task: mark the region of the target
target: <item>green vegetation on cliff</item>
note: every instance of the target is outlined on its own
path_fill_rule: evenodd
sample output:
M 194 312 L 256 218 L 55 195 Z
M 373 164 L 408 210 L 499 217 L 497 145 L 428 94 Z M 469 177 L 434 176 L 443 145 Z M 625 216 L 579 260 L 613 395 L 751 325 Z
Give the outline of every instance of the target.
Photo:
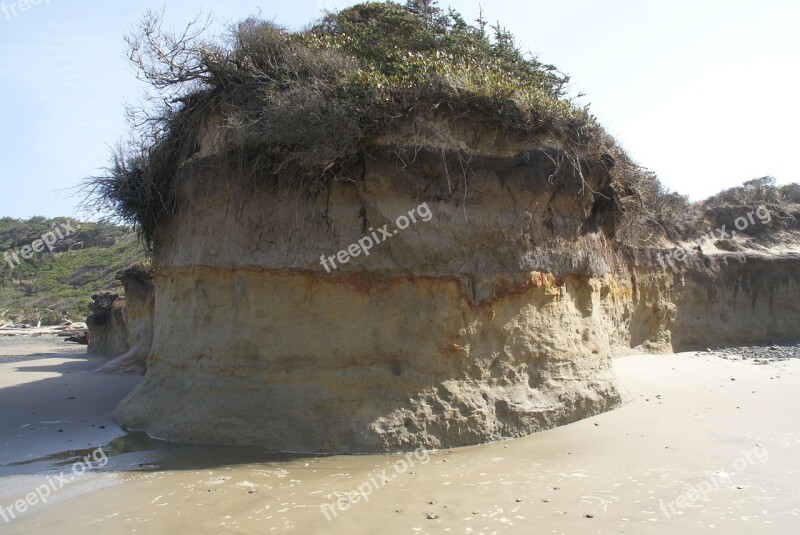
M 87 305 L 92 294 L 104 290 L 120 290 L 121 286 L 115 278 L 117 271 L 144 259 L 144 252 L 134 233 L 122 227 L 102 222 L 77 222 L 72 219 L 35 217 L 28 220 L 0 218 L 0 255 L 4 255 L 0 267 L 0 321 L 40 321 L 44 324 L 56 324 L 66 317 L 72 320 L 81 320 L 89 314 Z M 59 228 L 62 236 L 55 241 L 52 252 L 45 246 L 41 252 L 31 252 L 26 260 L 20 255 L 23 248 L 33 244 L 47 233 L 54 232 L 54 224 Z
M 545 136 L 557 140 L 578 176 L 586 153 L 614 168 L 613 198 L 607 201 L 623 206 L 622 197 L 631 196 L 634 182 L 650 178 L 629 164 L 628 158 L 585 109 L 574 105 L 567 95 L 568 76 L 521 50 L 509 32 L 480 20 L 470 24 L 456 12 L 440 8 L 432 0 L 410 0 L 404 4 L 367 2 L 330 14 L 301 32 L 291 32 L 268 21 L 250 18 L 231 28 L 228 36 L 206 41 L 204 28 L 190 25 L 184 33 L 164 31 L 160 15 L 149 13 L 135 32 L 127 37 L 130 58 L 151 89 L 151 101 L 140 112 L 132 137 L 137 142 L 119 147 L 106 174 L 89 180 L 90 188 L 99 201 L 112 204 L 119 219 L 136 227 L 149 245 L 162 224 L 181 207 L 181 180 L 192 180 L 197 172 L 212 173 L 219 179 L 234 175 L 248 179 L 257 188 L 277 187 L 308 195 L 325 194 L 336 181 L 353 181 L 363 161 L 370 158 L 414 159 L 414 147 L 397 146 L 390 154 L 373 152 L 375 141 L 432 113 L 435 121 L 479 121 L 489 130 L 503 132 L 517 139 L 530 139 L 532 148 Z M 441 136 L 418 140 L 470 161 L 470 148 L 449 144 Z M 212 154 L 200 152 L 213 140 Z
M 328 15 L 296 33 L 264 20 L 249 18 L 231 27 L 223 38 L 205 39 L 205 28 L 191 23 L 183 33 L 164 30 L 160 14 L 150 12 L 127 39 L 130 59 L 150 89 L 150 100 L 136 114 L 130 143 L 119 146 L 106 173 L 87 180 L 87 190 L 98 205 L 113 206 L 114 217 L 136 229 L 150 247 L 159 228 L 181 207 L 181 184 L 207 172 L 216 180 L 243 179 L 254 189 L 279 188 L 300 195 L 326 195 L 337 181 L 355 182 L 364 162 L 372 158 L 395 158 L 405 168 L 422 146 L 434 147 L 443 154 L 443 173 L 449 175 L 445 154 L 455 155 L 462 164 L 464 190 L 468 188 L 474 149 L 451 141 L 444 134 L 423 131 L 426 118 L 437 124 L 476 126 L 542 147 L 543 138 L 559 147 L 558 166 L 565 165 L 576 178 L 576 195 L 592 195 L 598 210 L 611 214 L 613 238 L 626 245 L 649 247 L 660 238 L 689 238 L 701 234 L 702 206 L 666 189 L 654 174 L 636 165 L 587 110 L 574 104 L 567 94 L 569 77 L 520 49 L 510 32 L 481 20 L 469 23 L 457 12 L 440 8 L 434 0 L 407 0 L 405 4 L 368 1 Z M 713 198 L 714 203 L 751 202 L 757 196 L 774 203 L 798 194 L 789 186 L 774 199 L 765 197 L 778 191 L 765 189 L 762 178 Z M 582 178 L 590 159 L 607 168 L 611 181 L 600 191 L 592 191 Z M 417 147 L 397 142 L 397 146 L 375 146 L 411 125 Z

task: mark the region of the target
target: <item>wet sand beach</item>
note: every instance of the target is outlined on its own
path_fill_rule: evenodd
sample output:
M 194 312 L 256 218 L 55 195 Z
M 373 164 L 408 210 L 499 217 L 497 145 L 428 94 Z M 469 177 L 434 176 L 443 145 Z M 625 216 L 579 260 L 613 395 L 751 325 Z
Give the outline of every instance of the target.
M 56 341 L 31 339 L 0 345 L 0 530 L 4 533 L 238 533 L 393 533 L 404 534 L 447 533 L 483 534 L 502 533 L 797 533 L 800 528 L 800 419 L 796 415 L 800 398 L 800 360 L 788 359 L 758 365 L 749 360 L 725 359 L 713 354 L 639 355 L 617 358 L 614 368 L 628 401 L 615 411 L 525 438 L 476 447 L 398 455 L 312 457 L 270 453 L 257 448 L 215 447 L 166 443 L 120 429 L 106 416 L 140 378 L 92 374 L 103 361 Z M 45 484 L 52 489 L 30 506 L 27 496 Z M 26 507 L 21 514 L 14 505 L 21 499 Z

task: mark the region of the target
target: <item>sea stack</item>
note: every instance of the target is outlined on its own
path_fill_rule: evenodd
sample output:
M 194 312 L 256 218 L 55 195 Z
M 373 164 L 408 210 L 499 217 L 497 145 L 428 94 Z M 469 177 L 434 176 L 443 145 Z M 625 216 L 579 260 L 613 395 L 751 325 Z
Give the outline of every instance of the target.
M 608 410 L 620 401 L 610 369 L 614 319 L 623 293 L 610 278 L 613 239 L 621 195 L 638 171 L 592 117 L 563 98 L 564 76 L 478 29 L 441 12 L 391 4 L 363 4 L 330 16 L 301 34 L 249 19 L 238 27 L 234 48 L 200 52 L 203 89 L 188 92 L 173 115 L 162 117 L 167 127 L 159 142 L 142 153 L 119 158 L 107 192 L 139 226 L 151 246 L 155 280 L 153 333 L 144 381 L 120 405 L 114 415 L 121 424 L 167 440 L 260 445 L 269 449 L 298 452 L 361 453 L 461 446 L 525 435 Z

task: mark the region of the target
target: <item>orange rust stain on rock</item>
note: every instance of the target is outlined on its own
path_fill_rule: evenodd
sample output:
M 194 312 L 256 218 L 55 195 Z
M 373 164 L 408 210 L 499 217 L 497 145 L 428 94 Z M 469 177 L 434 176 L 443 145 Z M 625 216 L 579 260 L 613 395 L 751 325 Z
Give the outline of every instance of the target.
M 507 278 L 502 278 L 496 281 L 493 286 L 492 296 L 487 301 L 494 303 L 504 298 L 515 295 L 522 295 L 533 289 L 543 288 L 546 295 L 556 296 L 560 292 L 556 289 L 565 285 L 565 279 L 559 279 L 549 273 L 533 272 L 528 280 L 520 284 L 516 284 L 511 280 Z
M 499 301 L 514 296 L 521 296 L 534 289 L 544 289 L 546 295 L 556 297 L 567 282 L 582 284 L 589 283 L 592 279 L 588 277 L 567 276 L 562 278 L 556 277 L 552 273 L 532 272 L 530 278 L 522 283 L 516 283 L 508 277 L 499 278 L 493 283 L 492 295 L 475 303 L 462 278 L 450 275 L 419 275 L 385 270 L 365 272 L 337 272 L 329 274 L 309 269 L 295 268 L 272 268 L 250 265 L 228 266 L 194 265 L 190 266 L 157 269 L 155 277 L 158 281 L 173 280 L 184 277 L 193 277 L 205 273 L 213 273 L 223 277 L 238 273 L 261 274 L 273 276 L 294 277 L 326 284 L 346 284 L 363 294 L 385 293 L 399 286 L 406 285 L 412 287 L 427 286 L 450 286 L 457 295 L 473 309 L 479 309 L 493 306 Z
M 463 351 L 464 347 L 460 346 L 460 344 L 452 343 L 447 346 L 439 349 L 439 353 L 447 356 L 451 356 L 459 353 Z
M 630 301 L 633 297 L 633 290 L 630 284 L 624 281 L 620 281 L 615 277 L 610 277 L 605 283 L 605 285 L 609 290 L 611 297 L 616 300 Z

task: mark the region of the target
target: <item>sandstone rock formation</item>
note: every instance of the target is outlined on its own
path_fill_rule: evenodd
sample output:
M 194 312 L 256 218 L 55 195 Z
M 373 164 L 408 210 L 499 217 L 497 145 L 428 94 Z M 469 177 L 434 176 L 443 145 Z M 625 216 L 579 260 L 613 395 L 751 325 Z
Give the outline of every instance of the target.
M 210 175 L 197 174 L 181 193 L 190 201 L 155 244 L 154 264 L 157 274 L 153 343 L 145 381 L 120 404 L 115 417 L 126 426 L 170 439 L 194 442 L 257 444 L 273 449 L 309 452 L 366 452 L 458 446 L 523 435 L 604 411 L 620 402 L 610 371 L 612 319 L 618 294 L 610 277 L 604 230 L 597 224 L 605 215 L 588 192 L 608 187 L 609 167 L 594 154 L 581 154 L 581 176 L 556 142 L 529 144 L 497 141 L 503 134 L 475 124 L 458 136 L 495 140 L 473 158 L 469 191 L 458 178 L 441 175 L 441 154 L 416 147 L 417 162 L 405 168 L 382 160 L 365 163 L 360 181 L 338 185 L 331 193 L 328 211 L 321 213 L 314 199 L 300 200 L 263 191 L 254 195 Z M 328 274 L 321 265 L 320 255 L 333 255 L 387 224 L 392 237 Z M 431 218 L 402 231 L 394 221 L 422 203 L 430 208 Z M 458 169 L 458 154 L 449 154 L 447 165 Z M 586 195 L 576 195 L 585 179 Z
M 661 352 L 796 339 L 800 330 L 800 311 L 795 299 L 800 278 L 800 237 L 794 227 L 782 230 L 768 223 L 753 236 L 682 243 L 688 253 L 682 263 L 665 264 L 656 259 L 654 248 L 632 256 L 596 222 L 607 217 L 590 197 L 575 196 L 569 168 L 559 170 L 535 149 L 518 161 L 536 162 L 516 169 L 502 156 L 474 161 L 477 186 L 458 201 L 440 201 L 449 190 L 446 178 L 427 175 L 436 156 L 419 151 L 417 164 L 401 169 L 381 161 L 366 163 L 361 181 L 336 188 L 324 221 L 315 218 L 315 207 L 267 193 L 251 197 L 232 187 L 219 188 L 211 176 L 185 183 L 183 194 L 194 202 L 175 221 L 155 251 L 158 273 L 153 343 L 146 380 L 119 406 L 115 416 L 127 426 L 164 438 L 194 442 L 257 444 L 271 449 L 310 452 L 368 452 L 427 447 L 450 447 L 524 435 L 606 410 L 621 402 L 609 370 L 609 357 L 637 348 Z M 394 231 L 397 216 L 406 214 L 424 201 L 432 216 L 411 226 L 328 273 L 320 264 L 319 255 L 332 255 L 386 224 Z M 609 171 L 585 154 L 587 187 L 601 189 Z M 413 197 L 421 177 L 429 187 L 422 198 Z M 775 238 L 783 247 L 765 248 Z M 237 219 L 226 216 L 236 208 Z
M 789 231 L 782 231 L 771 225 L 763 225 L 755 231 L 762 235 L 758 239 L 734 240 L 740 243 L 733 245 L 729 239 L 695 241 L 681 246 L 688 251 L 684 262 L 664 266 L 653 257 L 655 253 L 633 265 L 630 276 L 633 308 L 618 330 L 629 335 L 629 347 L 641 346 L 654 351 L 689 351 L 709 348 L 795 340 L 800 339 L 800 309 L 796 297 L 800 288 L 800 234 L 794 223 Z M 745 214 L 753 208 L 744 206 L 736 208 L 738 214 Z
M 143 151 L 116 156 L 109 176 L 97 178 L 96 186 L 140 232 L 153 251 L 154 289 L 136 309 L 143 326 L 135 335 L 134 361 L 147 353 L 147 374 L 117 408 L 113 417 L 124 426 L 169 440 L 250 445 L 292 452 L 356 453 L 451 447 L 520 436 L 608 410 L 621 402 L 609 366 L 613 352 L 641 347 L 658 351 L 794 336 L 799 320 L 790 296 L 797 288 L 798 265 L 788 248 L 777 258 L 761 237 L 692 241 L 660 220 L 640 221 L 670 211 L 669 199 L 655 178 L 636 166 L 590 115 L 565 98 L 566 77 L 520 53 L 500 29 L 494 39 L 454 14 L 412 2 L 407 5 L 368 3 L 332 14 L 306 32 L 291 34 L 269 23 L 246 20 L 231 37 L 233 48 L 185 45 L 179 58 L 164 54 L 152 32 L 132 42 L 131 58 L 157 89 L 182 95 L 151 121 L 163 132 L 153 145 L 150 130 L 141 133 Z M 677 264 L 667 266 L 654 255 L 685 247 Z M 175 50 L 175 36 L 166 36 L 162 44 Z M 720 219 L 740 217 L 733 212 L 711 214 Z M 710 218 L 691 225 L 716 225 Z M 141 27 L 160 28 L 157 19 Z
M 126 336 L 124 351 L 120 352 L 120 348 L 115 348 L 115 352 L 108 355 L 115 357 L 98 369 L 101 373 L 122 374 L 133 374 L 144 375 L 153 335 L 154 299 L 155 298 L 151 272 L 139 266 L 133 266 L 121 272 L 118 276 L 123 285 L 125 296 L 122 312 L 123 319 L 122 324 L 115 323 Z
M 123 311 L 125 304 L 125 299 L 115 292 L 105 292 L 93 295 L 89 307 L 92 314 L 85 319 L 89 331 L 88 340 L 88 353 L 110 356 L 115 356 L 127 351 L 128 335 L 123 316 Z

